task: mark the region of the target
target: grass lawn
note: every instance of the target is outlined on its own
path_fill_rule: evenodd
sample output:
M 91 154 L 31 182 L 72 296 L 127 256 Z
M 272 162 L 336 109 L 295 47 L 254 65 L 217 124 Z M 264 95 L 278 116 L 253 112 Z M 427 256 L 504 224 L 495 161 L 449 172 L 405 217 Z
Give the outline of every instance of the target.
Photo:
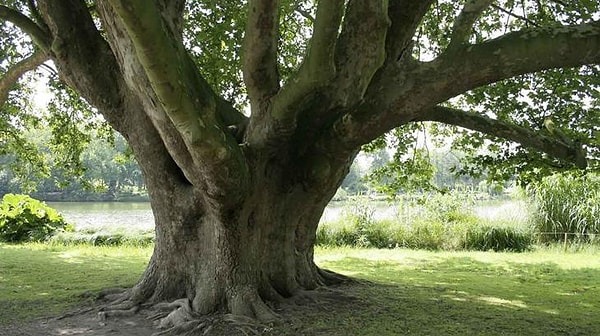
M 57 315 L 83 300 L 82 294 L 108 287 L 130 286 L 134 284 L 144 269 L 152 250 L 129 247 L 100 247 L 84 246 L 72 247 L 52 246 L 41 244 L 9 245 L 0 243 L 0 324 L 46 316 Z
M 369 282 L 340 288 L 358 299 L 340 302 L 324 302 L 314 311 L 305 311 L 295 322 L 304 335 L 600 335 L 600 253 L 596 251 L 565 253 L 559 249 L 524 253 L 462 252 L 433 252 L 398 249 L 387 250 L 338 248 L 332 249 L 318 248 L 316 252 L 317 263 L 323 267 Z M 140 275 L 151 253 L 151 248 L 105 247 L 55 247 L 33 244 L 20 246 L 0 244 L 0 324 L 57 314 L 82 300 L 81 293 L 108 287 L 132 285 Z M 298 330 L 282 330 L 276 327 L 269 335 L 298 335 Z

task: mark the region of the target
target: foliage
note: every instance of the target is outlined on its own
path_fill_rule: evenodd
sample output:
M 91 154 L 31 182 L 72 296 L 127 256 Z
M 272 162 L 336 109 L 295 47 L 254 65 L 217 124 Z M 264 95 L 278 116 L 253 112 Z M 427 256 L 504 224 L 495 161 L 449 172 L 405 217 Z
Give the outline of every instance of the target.
M 41 129 L 36 129 L 25 133 L 26 137 L 32 140 L 32 144 L 43 157 L 47 171 L 44 176 L 29 176 L 25 184 L 22 174 L 9 167 L 2 168 L 0 163 L 0 181 L 6 182 L 0 190 L 0 194 L 24 192 L 33 189 L 30 194 L 42 199 L 74 200 L 94 200 L 121 199 L 123 193 L 129 193 L 131 197 L 133 191 L 144 191 L 145 185 L 141 171 L 123 137 L 117 133 L 111 131 L 107 137 L 96 136 L 91 138 L 88 144 L 82 147 L 77 155 L 81 170 L 78 177 L 74 177 L 64 163 L 70 159 L 57 155 L 51 144 L 52 135 L 49 130 Z M 0 157 L 0 161 L 10 159 L 6 156 Z M 92 192 L 99 192 L 103 194 L 92 195 Z
M 78 246 L 82 245 L 99 246 L 119 246 L 142 247 L 152 246 L 154 243 L 154 232 L 125 232 L 121 230 L 84 230 L 73 232 L 61 232 L 54 235 L 48 240 L 48 244 L 52 245 L 69 246 Z
M 585 241 L 600 233 L 600 175 L 596 174 L 579 175 L 575 174 L 556 174 L 545 178 L 541 182 L 531 185 L 528 191 L 533 203 L 534 208 L 532 218 L 532 224 L 541 241 L 547 242 L 564 240 L 564 233 L 568 234 L 570 239 L 574 238 Z
M 473 211 L 473 201 L 469 193 L 453 192 L 445 195 L 433 194 L 419 198 L 411 206 L 409 200 L 404 200 L 395 219 L 375 219 L 374 215 L 377 209 L 364 202 L 356 202 L 344 210 L 342 215 L 337 221 L 322 223 L 317 230 L 317 244 L 323 246 L 340 246 L 390 248 L 403 248 L 437 250 L 486 250 L 523 252 L 531 248 L 533 242 L 531 232 L 525 228 L 508 225 L 502 221 L 478 218 Z
M 506 251 L 521 252 L 527 251 L 531 248 L 532 240 L 532 233 L 523 231 L 513 228 L 515 227 L 495 227 L 487 225 L 470 227 L 467 232 L 464 244 L 464 248 L 468 250 L 474 250 L 485 251 L 492 250 L 496 252 Z
M 73 227 L 67 224 L 61 215 L 53 209 L 45 204 L 26 195 L 5 194 L 0 205 L 0 241 L 13 242 L 36 241 L 40 241 L 48 239 L 51 235 L 60 230 L 72 231 Z

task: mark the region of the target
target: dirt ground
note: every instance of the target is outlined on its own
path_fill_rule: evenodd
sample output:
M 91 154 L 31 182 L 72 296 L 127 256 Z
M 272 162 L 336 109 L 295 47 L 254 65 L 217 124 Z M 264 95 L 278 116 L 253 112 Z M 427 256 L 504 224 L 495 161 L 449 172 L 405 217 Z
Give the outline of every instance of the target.
M 60 319 L 52 318 L 48 318 L 38 319 L 25 324 L 17 324 L 6 326 L 0 326 L 0 336 L 62 336 L 66 335 L 113 336 L 148 336 L 158 331 L 146 317 L 145 314 L 141 313 L 130 317 L 122 317 L 118 319 L 108 319 L 105 321 L 100 321 L 97 317 L 97 310 L 94 309 L 85 313 L 78 314 Z
M 358 299 L 350 294 L 352 286 L 346 285 L 336 290 L 318 290 L 311 292 L 307 295 L 295 298 L 293 302 L 285 303 L 274 308 L 275 312 L 281 317 L 281 321 L 275 325 L 255 325 L 251 326 L 235 324 L 227 321 L 221 316 L 214 316 L 207 319 L 206 327 L 188 335 L 217 336 L 237 336 L 260 335 L 269 336 L 294 335 L 319 336 L 332 335 L 331 330 L 315 330 L 311 328 L 316 316 L 323 313 L 335 315 L 335 310 L 345 310 L 354 309 L 361 304 Z M 143 310 L 132 316 L 108 318 L 102 322 L 98 317 L 98 312 L 105 303 L 97 303 L 92 306 L 85 306 L 59 317 L 42 318 L 24 323 L 17 323 L 9 325 L 0 325 L 0 336 L 74 336 L 78 335 L 95 336 L 149 336 L 160 331 L 148 317 L 152 312 L 147 310 Z M 167 335 L 174 335 L 177 333 L 169 333 Z

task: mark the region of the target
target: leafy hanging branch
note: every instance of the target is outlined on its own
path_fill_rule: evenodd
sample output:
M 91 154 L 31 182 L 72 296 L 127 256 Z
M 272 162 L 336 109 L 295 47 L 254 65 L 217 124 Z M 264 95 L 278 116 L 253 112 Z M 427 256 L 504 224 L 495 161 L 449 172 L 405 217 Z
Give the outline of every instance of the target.
M 436 106 L 419 115 L 415 121 L 434 121 L 465 128 L 519 143 L 526 147 L 532 148 L 549 154 L 557 158 L 573 163 L 580 168 L 585 168 L 587 165 L 585 150 L 580 145 L 575 142 L 565 142 L 562 138 L 546 136 L 539 131 L 535 131 L 510 123 L 487 117 L 479 113 L 471 112 L 458 109 L 440 106 Z

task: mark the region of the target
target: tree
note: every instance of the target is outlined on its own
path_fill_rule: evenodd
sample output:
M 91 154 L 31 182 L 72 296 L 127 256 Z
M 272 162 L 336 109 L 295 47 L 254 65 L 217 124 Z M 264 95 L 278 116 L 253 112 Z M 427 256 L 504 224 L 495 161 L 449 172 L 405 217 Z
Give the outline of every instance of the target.
M 147 269 L 119 308 L 134 308 L 142 304 L 179 299 L 172 307 L 179 307 L 163 319 L 162 326 L 182 325 L 194 316 L 222 310 L 268 322 L 277 317 L 264 301 L 277 301 L 320 286 L 341 281 L 342 277 L 319 268 L 312 259 L 315 233 L 322 212 L 344 178 L 361 147 L 395 128 L 399 132 L 419 121 L 433 121 L 462 127 L 520 143 L 534 156 L 543 151 L 553 157 L 549 162 L 586 167 L 585 145 L 590 150 L 593 127 L 582 119 L 564 120 L 570 114 L 552 110 L 557 123 L 581 138 L 567 142 L 551 136 L 524 114 L 482 110 L 494 86 L 475 91 L 489 84 L 517 77 L 515 86 L 529 79 L 528 74 L 549 69 L 579 67 L 572 72 L 579 78 L 597 76 L 600 53 L 600 26 L 596 1 L 503 1 L 479 0 L 460 1 L 406 0 L 382 1 L 353 0 L 309 1 L 274 0 L 232 1 L 99 0 L 11 1 L 1 5 L 2 33 L 4 58 L 1 91 L 4 98 L 22 74 L 51 59 L 61 80 L 96 109 L 106 121 L 126 138 L 144 173 L 156 221 L 156 245 Z M 582 84 L 575 94 L 587 95 L 595 89 Z M 466 92 L 459 104 L 451 105 L 447 101 Z M 9 98 L 5 106 L 19 103 Z M 6 51 L 19 43 L 10 56 Z

